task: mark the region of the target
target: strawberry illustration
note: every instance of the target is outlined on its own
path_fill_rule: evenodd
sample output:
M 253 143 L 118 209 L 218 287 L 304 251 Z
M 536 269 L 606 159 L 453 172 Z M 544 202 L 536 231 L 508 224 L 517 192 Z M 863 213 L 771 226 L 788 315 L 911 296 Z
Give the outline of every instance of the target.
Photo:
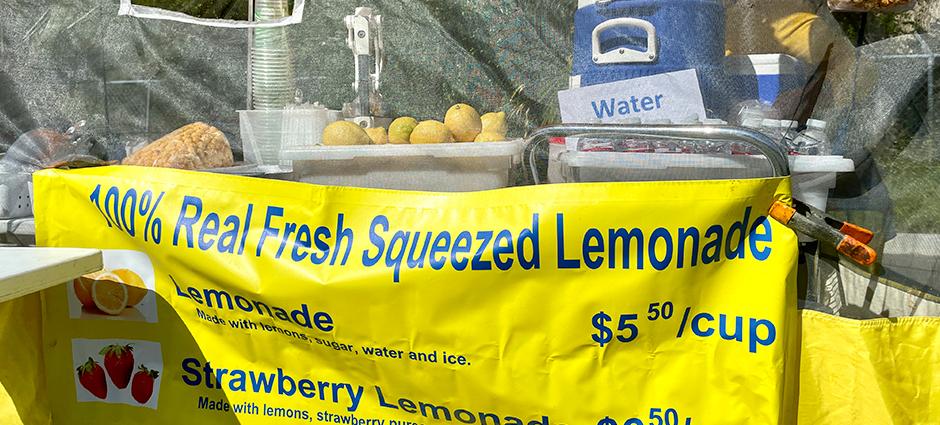
M 87 362 L 78 367 L 77 370 L 79 381 L 84 388 L 99 399 L 105 399 L 107 396 L 107 388 L 104 371 L 98 363 L 89 357 Z
M 113 384 L 120 389 L 125 389 L 130 381 L 134 365 L 133 347 L 130 345 L 108 345 L 101 350 L 99 354 L 104 356 L 104 367 Z
M 159 376 L 159 372 L 155 370 L 149 370 L 144 365 L 140 365 L 138 372 L 135 373 L 131 384 L 131 393 L 134 399 L 143 405 L 148 402 L 152 395 L 155 379 Z

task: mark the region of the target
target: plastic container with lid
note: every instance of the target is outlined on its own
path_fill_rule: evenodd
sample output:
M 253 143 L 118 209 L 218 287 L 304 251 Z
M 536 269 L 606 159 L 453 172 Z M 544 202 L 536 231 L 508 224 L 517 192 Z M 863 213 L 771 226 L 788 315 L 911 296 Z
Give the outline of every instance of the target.
M 287 161 L 283 161 L 280 157 L 282 150 L 294 147 L 311 146 L 319 144 L 324 129 L 328 124 L 341 119 L 340 113 L 317 105 L 302 105 L 288 109 L 239 111 L 240 131 L 245 159 L 246 163 L 267 167 L 288 169 L 292 165 Z
M 580 182 L 642 181 L 679 180 L 743 179 L 768 176 L 769 167 L 766 158 L 756 155 L 625 153 L 617 152 L 566 152 L 560 155 L 562 176 L 567 183 Z M 793 196 L 818 209 L 826 210 L 829 190 L 835 186 L 837 173 L 854 171 L 854 161 L 838 156 L 789 156 Z
M 561 155 L 562 174 L 566 183 L 587 182 L 705 180 L 758 178 L 768 175 L 769 165 L 764 158 L 756 156 L 713 154 L 657 153 L 591 152 L 576 152 L 570 151 Z
M 463 192 L 496 189 L 511 186 L 513 176 L 521 164 L 524 141 L 520 139 L 503 142 L 469 143 L 453 143 L 422 145 L 383 145 L 294 147 L 282 151 L 281 159 L 293 162 L 292 180 L 314 184 L 369 188 L 448 192 Z

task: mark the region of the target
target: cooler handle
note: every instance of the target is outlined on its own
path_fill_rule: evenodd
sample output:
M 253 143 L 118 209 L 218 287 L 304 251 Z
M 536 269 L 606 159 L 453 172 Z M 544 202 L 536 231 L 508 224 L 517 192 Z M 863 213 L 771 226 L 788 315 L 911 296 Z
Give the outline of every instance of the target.
M 657 43 L 656 30 L 653 24 L 645 20 L 634 18 L 617 18 L 605 21 L 594 28 L 592 35 L 592 55 L 593 61 L 597 64 L 640 63 L 647 63 L 654 62 L 657 58 Z M 640 51 L 622 47 L 610 51 L 605 53 L 601 53 L 600 40 L 600 36 L 602 32 L 617 27 L 630 27 L 639 28 L 645 30 L 647 34 L 647 47 L 646 51 Z

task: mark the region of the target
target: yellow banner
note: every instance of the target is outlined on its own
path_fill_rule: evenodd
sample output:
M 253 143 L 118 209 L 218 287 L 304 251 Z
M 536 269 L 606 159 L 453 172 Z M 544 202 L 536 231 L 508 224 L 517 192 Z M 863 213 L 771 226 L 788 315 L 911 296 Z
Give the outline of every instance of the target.
M 786 423 L 787 365 L 795 362 L 795 290 L 796 236 L 764 213 L 774 199 L 789 195 L 787 179 L 542 186 L 463 194 L 418 193 L 326 187 L 178 171 L 122 167 L 43 172 L 35 176 L 38 239 L 42 245 L 104 248 L 105 271 L 44 293 L 43 340 L 50 406 L 56 423 L 333 423 L 393 425 L 414 423 L 659 425 Z
M 940 318 L 906 318 L 857 321 L 807 311 L 802 314 L 802 346 L 800 368 L 799 423 L 824 425 L 875 424 L 940 424 L 940 322 Z

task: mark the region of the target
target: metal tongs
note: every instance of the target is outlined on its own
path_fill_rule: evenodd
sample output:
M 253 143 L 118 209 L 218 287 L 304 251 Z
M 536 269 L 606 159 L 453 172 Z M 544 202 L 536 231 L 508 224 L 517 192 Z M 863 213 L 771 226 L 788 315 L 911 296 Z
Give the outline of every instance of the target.
M 740 143 L 752 146 L 771 163 L 775 177 L 790 176 L 790 170 L 787 152 L 762 133 L 746 128 L 723 125 L 617 125 L 595 124 L 568 124 L 538 129 L 527 138 L 527 157 L 535 182 L 539 185 L 539 172 L 535 158 L 537 147 L 556 137 L 597 138 L 652 138 L 697 141 Z M 794 230 L 833 246 L 842 254 L 859 264 L 867 266 L 874 264 L 877 259 L 877 252 L 868 245 L 875 235 L 870 229 L 836 219 L 822 211 L 795 199 L 784 201 L 775 201 L 768 214 L 778 221 Z
M 382 16 L 374 13 L 373 8 L 363 7 L 357 7 L 353 15 L 346 16 L 344 20 L 347 30 L 347 45 L 353 52 L 355 68 L 355 75 L 353 86 L 356 96 L 352 102 L 344 104 L 344 114 L 358 124 L 364 127 L 372 127 L 374 123 L 374 118 L 384 116 L 384 109 L 382 97 L 379 91 L 381 74 L 384 67 L 385 56 L 382 35 Z

